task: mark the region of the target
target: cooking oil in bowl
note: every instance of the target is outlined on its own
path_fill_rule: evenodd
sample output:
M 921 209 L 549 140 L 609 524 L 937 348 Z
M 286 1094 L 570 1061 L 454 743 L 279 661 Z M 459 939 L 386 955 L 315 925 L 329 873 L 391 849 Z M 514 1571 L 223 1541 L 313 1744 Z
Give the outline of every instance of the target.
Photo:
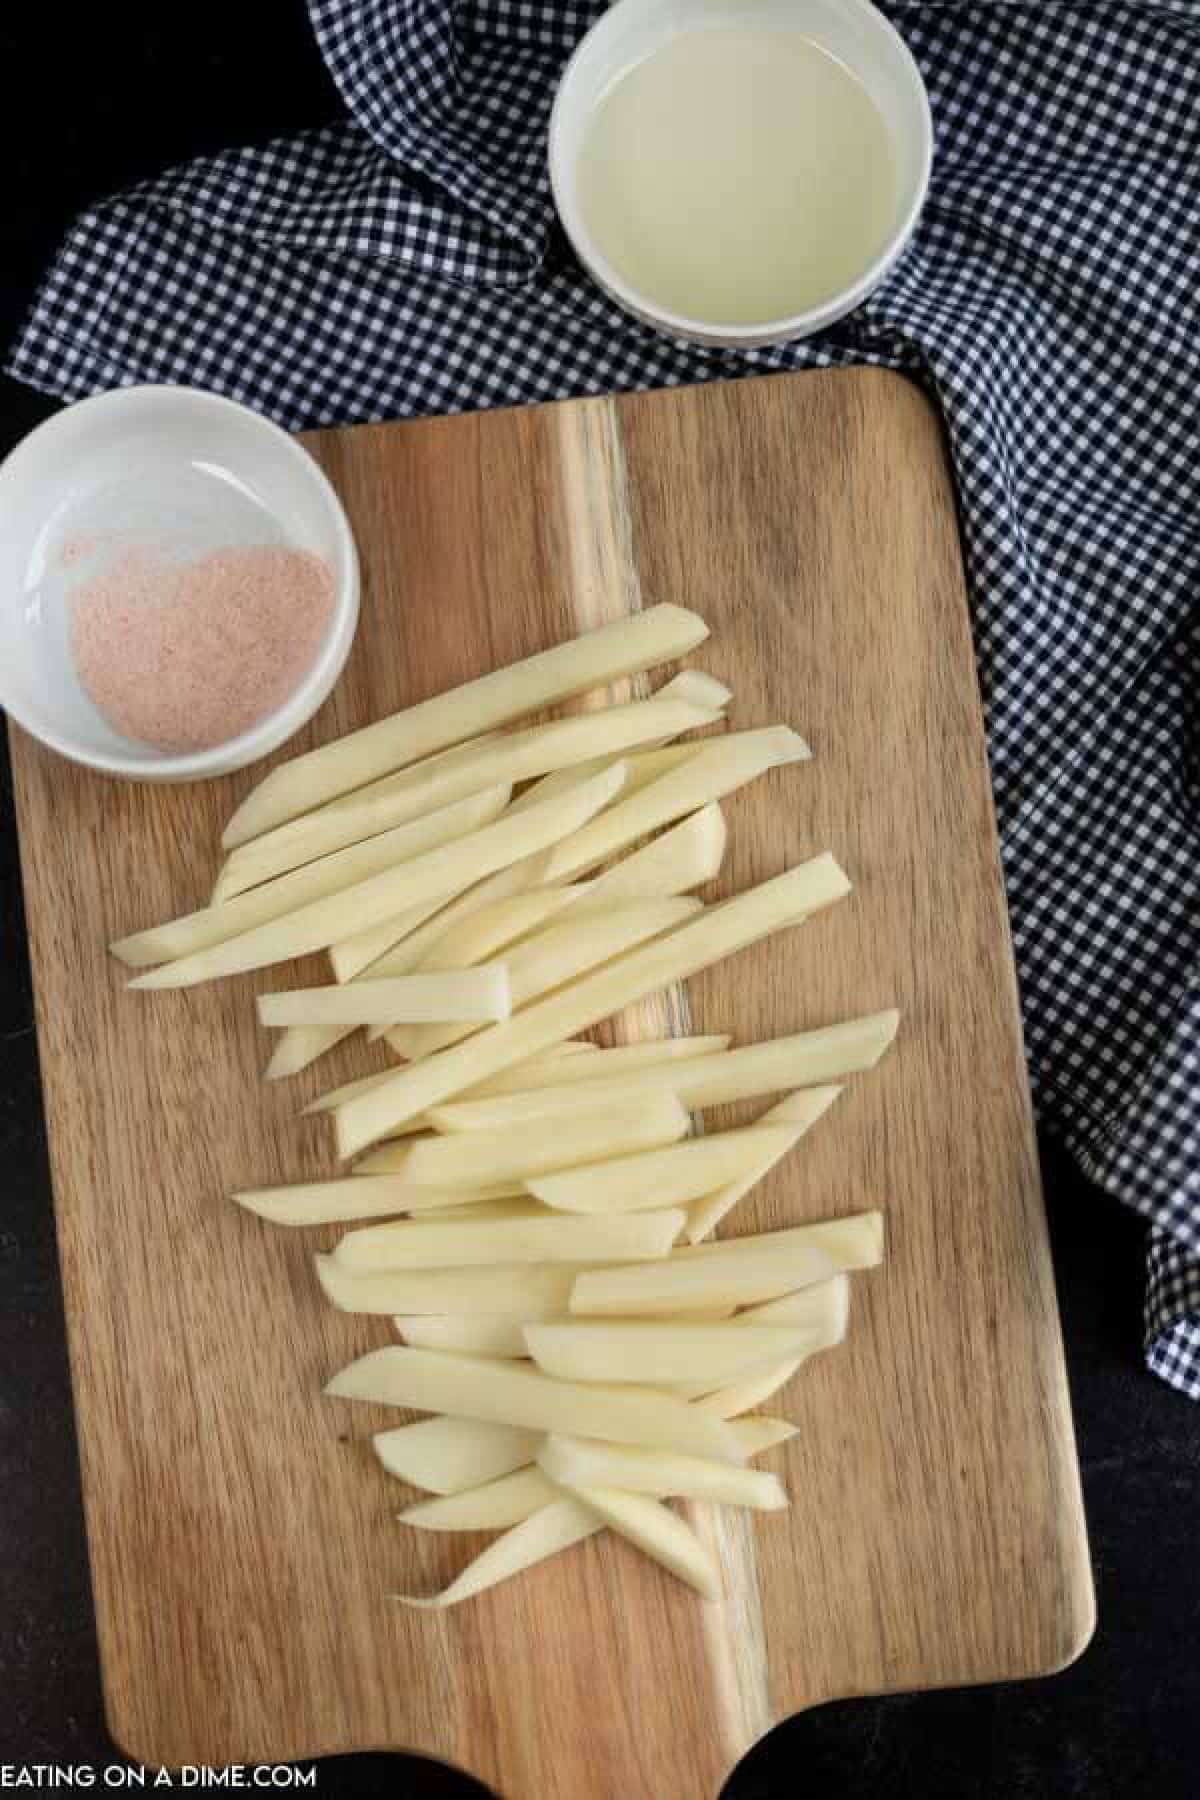
M 843 63 L 798 30 L 713 24 L 677 34 L 616 78 L 596 103 L 581 142 L 576 178 L 580 215 L 599 255 L 626 285 L 656 308 L 691 320 L 735 326 L 767 324 L 818 308 L 862 278 L 885 249 L 896 227 L 898 199 L 895 159 L 884 118 L 863 84 Z

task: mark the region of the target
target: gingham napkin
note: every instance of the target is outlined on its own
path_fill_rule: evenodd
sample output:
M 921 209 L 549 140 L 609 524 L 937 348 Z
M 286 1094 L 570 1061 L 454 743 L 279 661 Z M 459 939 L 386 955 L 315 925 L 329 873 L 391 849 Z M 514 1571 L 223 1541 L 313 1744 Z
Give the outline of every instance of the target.
M 598 7 L 536 0 L 311 0 L 312 23 L 349 109 L 346 122 L 265 147 L 195 162 L 98 206 L 74 226 L 7 364 L 24 381 L 67 397 L 134 380 L 198 383 L 236 396 L 292 427 L 464 409 L 863 360 L 913 371 L 940 403 L 958 479 L 977 648 L 1036 1105 L 1091 1177 L 1150 1220 L 1146 1348 L 1151 1369 L 1200 1398 L 1200 654 L 1200 6 L 1189 4 L 993 4 L 895 0 L 886 8 L 917 55 L 930 90 L 938 145 L 932 192 L 915 244 L 884 285 L 854 316 L 812 344 L 737 355 L 668 342 L 618 312 L 575 266 L 555 225 L 545 177 L 544 136 L 556 73 Z

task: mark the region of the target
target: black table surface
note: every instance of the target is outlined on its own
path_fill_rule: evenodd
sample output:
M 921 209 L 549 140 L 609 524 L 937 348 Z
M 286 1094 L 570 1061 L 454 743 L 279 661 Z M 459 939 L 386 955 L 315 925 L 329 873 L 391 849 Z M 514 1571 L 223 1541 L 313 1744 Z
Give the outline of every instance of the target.
M 1138 1795 L 1167 1800 L 1200 1794 L 1200 1553 L 1197 1546 L 1200 1409 L 1147 1375 L 1140 1361 L 1143 1229 L 1137 1220 L 1085 1183 L 1051 1142 L 1041 1148 L 1098 1592 L 1099 1631 L 1075 1667 L 1048 1681 L 832 1705 L 781 1726 L 743 1762 L 727 1789 L 727 1800 L 835 1792 L 847 1800 L 885 1794 L 892 1800 L 1006 1800 L 1020 1796 L 1091 1800 Z M 205 6 L 126 0 L 119 7 L 16 7 L 0 21 L 0 68 L 7 78 L 0 127 L 0 337 L 7 344 L 71 215 L 94 199 L 192 155 L 266 139 L 340 116 L 340 103 L 312 42 L 300 0 L 206 0 Z M 83 1522 L 7 756 L 0 767 L 0 1165 L 7 1171 L 0 1237 L 0 1784 L 7 1765 L 108 1763 L 120 1757 L 104 1726 Z M 318 1766 L 321 1793 L 463 1796 L 482 1791 L 455 1774 L 413 1759 L 373 1755 L 332 1759 Z M 0 454 L 54 407 L 52 401 L 0 380 Z M 703 1800 L 683 1793 L 654 1800 Z

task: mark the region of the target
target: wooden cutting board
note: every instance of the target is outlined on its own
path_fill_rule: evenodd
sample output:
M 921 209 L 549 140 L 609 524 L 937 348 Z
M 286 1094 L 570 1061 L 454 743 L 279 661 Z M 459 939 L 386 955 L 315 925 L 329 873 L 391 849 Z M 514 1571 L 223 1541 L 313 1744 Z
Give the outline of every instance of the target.
M 732 847 L 717 891 L 734 891 L 831 847 L 857 883 L 851 900 L 617 1021 L 622 1040 L 670 1025 L 763 1038 L 897 1003 L 904 1017 L 898 1045 L 735 1215 L 737 1233 L 879 1205 L 889 1217 L 886 1267 L 855 1279 L 848 1346 L 809 1364 L 780 1401 L 800 1435 L 770 1458 L 795 1498 L 787 1516 L 696 1511 L 723 1569 L 725 1601 L 707 1607 L 623 1543 L 606 1535 L 451 1614 L 416 1614 L 385 1596 L 440 1587 L 482 1542 L 405 1531 L 392 1515 L 410 1494 L 374 1464 L 367 1435 L 397 1415 L 320 1398 L 322 1380 L 389 1332 L 320 1302 L 309 1258 L 332 1233 L 279 1233 L 230 1206 L 230 1189 L 332 1171 L 330 1142 L 297 1105 L 364 1065 L 347 1056 L 284 1086 L 259 1083 L 266 1050 L 250 998 L 272 975 L 160 996 L 128 994 L 105 940 L 199 903 L 209 890 L 221 824 L 260 770 L 197 788 L 132 788 L 85 775 L 13 732 L 13 755 L 91 1555 L 109 1722 L 121 1747 L 146 1763 L 228 1763 L 380 1747 L 411 1748 L 461 1765 L 511 1800 L 703 1800 L 773 1721 L 828 1698 L 1029 1676 L 1061 1668 L 1090 1636 L 1093 1598 L 948 470 L 933 413 L 915 389 L 890 374 L 855 372 L 791 376 L 673 393 L 313 435 L 308 442 L 344 498 L 365 562 L 363 625 L 347 672 L 298 749 L 660 597 L 684 602 L 708 618 L 713 636 L 695 661 L 733 684 L 737 724 L 794 723 L 816 748 L 811 766 L 777 772 L 727 803 Z

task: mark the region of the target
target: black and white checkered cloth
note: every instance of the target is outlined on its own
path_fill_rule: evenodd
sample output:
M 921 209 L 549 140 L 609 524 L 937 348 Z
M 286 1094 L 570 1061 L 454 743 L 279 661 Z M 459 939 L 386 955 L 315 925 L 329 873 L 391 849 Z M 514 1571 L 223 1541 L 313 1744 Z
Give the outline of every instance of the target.
M 938 144 L 933 186 L 918 236 L 898 268 L 859 312 L 813 343 L 739 355 L 684 346 L 657 336 L 616 309 L 575 266 L 552 216 L 543 147 L 552 88 L 568 51 L 600 8 L 559 0 L 310 0 L 313 23 L 349 110 L 346 123 L 183 167 L 99 206 L 75 224 L 7 364 L 26 382 L 69 398 L 129 381 L 187 382 L 227 392 L 291 427 L 457 410 L 862 360 L 907 369 L 922 378 L 944 413 L 959 491 L 981 680 L 1037 1109 L 1092 1177 L 1151 1221 L 1146 1329 L 1149 1366 L 1185 1392 L 1200 1398 L 1200 665 L 1200 5 L 896 0 L 886 8 L 917 55 L 930 90 Z

